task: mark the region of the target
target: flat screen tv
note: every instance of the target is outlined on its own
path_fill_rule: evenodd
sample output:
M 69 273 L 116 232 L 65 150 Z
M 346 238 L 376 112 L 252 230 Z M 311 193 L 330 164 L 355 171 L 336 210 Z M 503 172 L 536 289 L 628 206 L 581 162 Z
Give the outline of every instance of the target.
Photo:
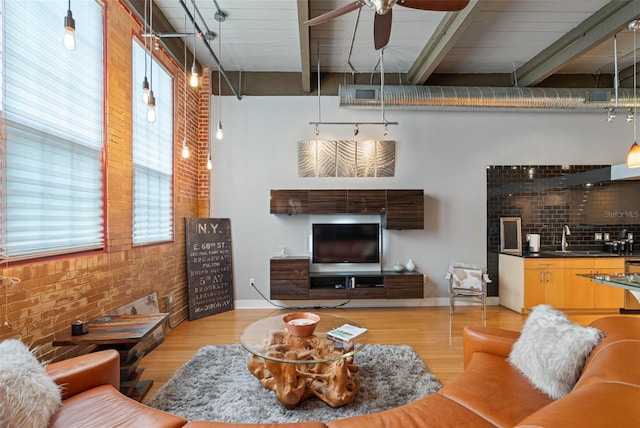
M 312 263 L 380 263 L 380 225 L 376 223 L 317 223 L 312 225 Z

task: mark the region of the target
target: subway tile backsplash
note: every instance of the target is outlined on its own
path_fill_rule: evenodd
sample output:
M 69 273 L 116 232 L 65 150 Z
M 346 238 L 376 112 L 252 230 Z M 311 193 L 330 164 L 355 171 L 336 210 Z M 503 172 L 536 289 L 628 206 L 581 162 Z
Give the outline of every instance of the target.
M 541 235 L 541 248 L 546 249 L 559 249 L 563 225 L 567 224 L 572 232 L 567 241 L 572 249 L 603 248 L 604 242 L 595 240 L 595 233 L 609 233 L 611 240 L 621 238 L 623 233 L 633 232 L 636 243 L 640 240 L 640 181 L 610 181 L 610 165 L 530 165 L 526 166 L 487 166 L 487 191 L 488 251 L 500 252 L 500 217 L 521 217 L 522 223 L 523 250 L 527 248 L 526 234 L 537 233 Z

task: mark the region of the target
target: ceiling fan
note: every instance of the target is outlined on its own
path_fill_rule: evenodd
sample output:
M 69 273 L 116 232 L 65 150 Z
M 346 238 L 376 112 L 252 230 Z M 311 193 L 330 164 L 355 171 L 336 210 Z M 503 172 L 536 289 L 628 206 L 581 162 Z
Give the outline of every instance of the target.
M 396 4 L 409 8 L 422 10 L 437 11 L 458 11 L 467 6 L 470 0 L 355 0 L 349 4 L 316 17 L 305 22 L 304 25 L 313 26 L 321 24 L 360 8 L 365 5 L 375 10 L 374 27 L 374 45 L 376 50 L 383 48 L 387 45 L 390 37 L 392 22 L 392 7 Z

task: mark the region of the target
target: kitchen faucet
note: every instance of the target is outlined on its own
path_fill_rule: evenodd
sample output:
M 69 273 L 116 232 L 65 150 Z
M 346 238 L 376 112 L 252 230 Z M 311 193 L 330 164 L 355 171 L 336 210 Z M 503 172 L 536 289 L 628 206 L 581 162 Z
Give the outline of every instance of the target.
M 565 224 L 562 229 L 561 252 L 566 252 L 567 250 L 568 244 L 566 240 L 566 236 L 569 236 L 571 233 L 569 228 L 567 224 Z

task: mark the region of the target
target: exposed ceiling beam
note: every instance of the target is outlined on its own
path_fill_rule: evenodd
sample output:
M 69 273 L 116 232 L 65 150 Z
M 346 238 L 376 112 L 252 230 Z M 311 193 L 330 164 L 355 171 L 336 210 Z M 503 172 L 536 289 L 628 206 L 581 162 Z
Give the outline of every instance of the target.
M 472 22 L 473 18 L 480 9 L 478 0 L 472 0 L 465 8 L 457 12 L 450 12 L 446 14 L 408 72 L 408 81 L 410 85 L 423 85 L 428 78 L 432 73 Z
M 301 62 L 301 67 L 302 89 L 305 94 L 311 93 L 310 50 L 310 28 L 303 23 L 309 19 L 309 0 L 297 0 L 298 18 L 299 38 Z
M 544 50 L 516 70 L 515 74 L 518 86 L 529 86 L 537 84 L 558 70 L 565 64 L 609 38 L 626 26 L 629 21 L 640 15 L 640 1 L 634 0 L 613 0 Z

